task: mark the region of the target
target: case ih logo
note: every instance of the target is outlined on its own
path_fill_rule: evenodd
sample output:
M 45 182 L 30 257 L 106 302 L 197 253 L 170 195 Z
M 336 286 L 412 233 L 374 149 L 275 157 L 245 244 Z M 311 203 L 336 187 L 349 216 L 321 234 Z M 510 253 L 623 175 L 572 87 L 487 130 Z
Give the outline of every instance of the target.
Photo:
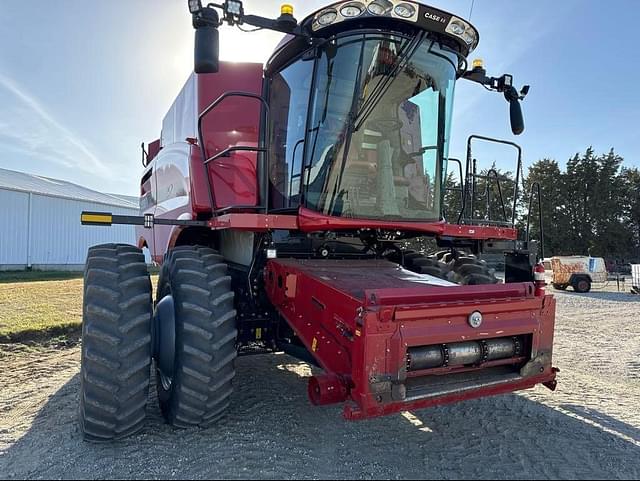
M 425 18 L 432 21 L 441 23 L 446 24 L 447 20 L 441 16 L 437 14 L 428 11 L 424 14 Z

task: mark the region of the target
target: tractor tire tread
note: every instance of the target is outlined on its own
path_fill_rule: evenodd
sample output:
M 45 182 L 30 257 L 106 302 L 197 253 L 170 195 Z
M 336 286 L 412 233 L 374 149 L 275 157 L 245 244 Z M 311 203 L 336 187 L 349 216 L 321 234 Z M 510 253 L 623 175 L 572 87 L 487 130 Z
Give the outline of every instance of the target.
M 230 403 L 235 375 L 236 341 L 237 337 L 234 295 L 224 259 L 215 250 L 206 247 L 184 246 L 171 251 L 168 255 L 160 284 L 168 283 L 175 302 L 176 316 L 176 371 L 169 389 L 165 389 L 159 379 L 157 383 L 162 412 L 168 422 L 177 428 L 210 427 L 210 419 L 219 419 Z
M 116 244 L 108 244 L 89 248 L 85 273 L 80 400 L 80 426 L 86 441 L 103 442 L 121 439 L 137 432 L 144 426 L 150 378 L 151 348 L 152 288 L 142 251 L 132 246 Z

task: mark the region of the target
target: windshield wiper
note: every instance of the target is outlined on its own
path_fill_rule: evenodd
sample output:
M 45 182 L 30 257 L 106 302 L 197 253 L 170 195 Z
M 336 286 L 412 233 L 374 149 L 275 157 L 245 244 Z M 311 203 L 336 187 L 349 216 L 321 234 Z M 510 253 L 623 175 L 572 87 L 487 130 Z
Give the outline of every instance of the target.
M 440 148 L 436 145 L 434 146 L 428 146 L 424 147 L 417 151 L 412 153 L 408 153 L 407 155 L 411 157 L 424 155 L 427 152 L 433 150 L 437 150 Z

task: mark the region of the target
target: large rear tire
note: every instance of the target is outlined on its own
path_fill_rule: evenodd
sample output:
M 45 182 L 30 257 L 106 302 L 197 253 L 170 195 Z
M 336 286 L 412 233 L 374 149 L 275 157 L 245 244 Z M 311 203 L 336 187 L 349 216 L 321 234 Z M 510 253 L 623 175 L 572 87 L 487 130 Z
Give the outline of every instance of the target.
M 397 254 L 389 259 L 402 264 L 404 268 L 416 273 L 430 275 L 445 280 L 448 278 L 449 271 L 446 265 L 434 256 L 428 256 L 412 251 L 404 251 L 401 256 Z
M 143 427 L 149 390 L 151 349 L 152 290 L 143 252 L 132 246 L 115 244 L 92 247 L 89 251 L 85 269 L 84 286 L 80 403 L 80 426 L 86 440 L 94 441 L 109 441 L 123 438 L 137 432 Z
M 221 256 L 211 248 L 186 246 L 176 248 L 167 254 L 159 281 L 158 302 L 170 295 L 173 300 L 175 324 L 175 355 L 171 376 L 157 370 L 157 387 L 161 410 L 168 423 L 179 428 L 208 427 L 222 417 L 230 403 L 230 398 L 233 391 L 232 381 L 235 376 L 236 341 L 237 337 L 234 294 L 231 288 L 231 277 L 227 275 L 227 266 Z

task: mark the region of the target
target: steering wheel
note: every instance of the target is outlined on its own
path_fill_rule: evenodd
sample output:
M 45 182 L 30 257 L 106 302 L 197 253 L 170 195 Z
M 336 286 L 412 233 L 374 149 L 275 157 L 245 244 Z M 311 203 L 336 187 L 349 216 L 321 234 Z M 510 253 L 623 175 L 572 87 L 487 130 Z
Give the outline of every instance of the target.
M 381 132 L 391 132 L 400 131 L 404 127 L 404 123 L 398 119 L 394 118 L 382 118 L 369 121 L 368 124 L 372 129 Z

